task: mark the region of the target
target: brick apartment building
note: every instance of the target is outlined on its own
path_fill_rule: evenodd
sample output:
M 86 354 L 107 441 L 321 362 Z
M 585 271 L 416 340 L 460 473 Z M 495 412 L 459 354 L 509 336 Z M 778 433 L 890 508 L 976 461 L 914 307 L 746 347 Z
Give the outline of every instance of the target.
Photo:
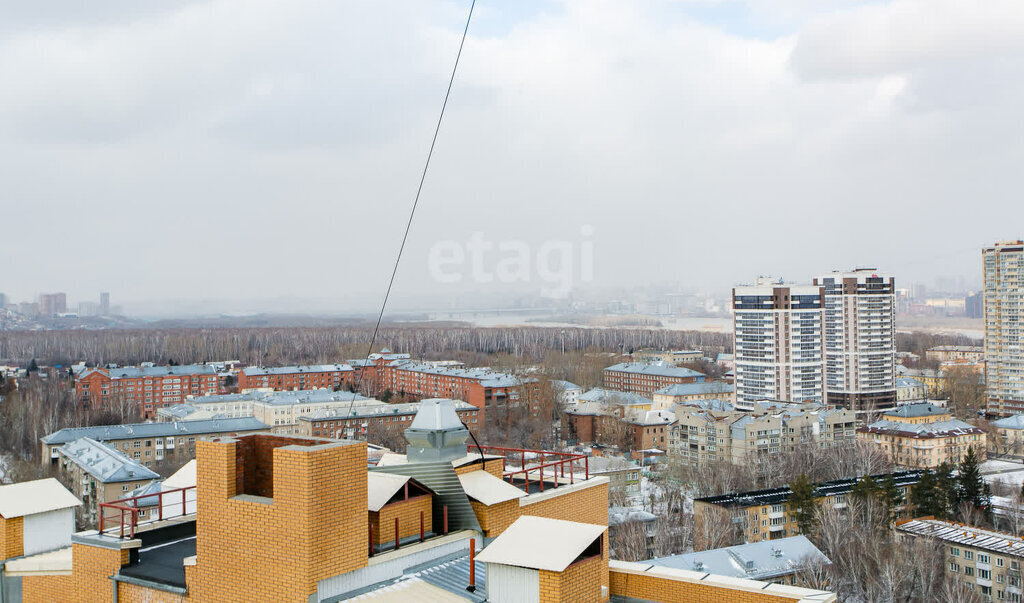
M 534 401 L 536 389 L 534 380 L 524 380 L 507 373 L 496 372 L 486 368 L 467 368 L 402 360 L 388 363 L 382 368 L 380 384 L 381 391 L 389 391 L 393 394 L 419 398 L 448 398 L 466 401 L 481 410 L 481 421 L 488 408 L 520 400 Z
M 467 434 L 448 407 L 427 407 L 407 431 L 410 455 L 390 455 L 388 463 L 368 469 L 366 444 L 328 439 L 251 435 L 199 443 L 196 467 L 197 506 L 194 513 L 72 534 L 56 525 L 44 527 L 61 538 L 48 552 L 22 557 L 33 533 L 29 522 L 0 517 L 5 578 L 17 581 L 24 603 L 134 601 L 274 601 L 302 603 L 347 600 L 359 596 L 372 600 L 574 602 L 619 600 L 772 602 L 835 601 L 835 595 L 820 591 L 611 560 L 608 544 L 608 479 L 584 474 L 579 467 L 550 468 L 542 482 L 524 485 L 507 472 L 506 457 L 466 449 Z M 545 457 L 559 463 L 576 463 L 579 455 L 548 452 Z M 43 501 L 28 500 L 20 507 L 43 506 Z M 525 475 L 537 475 L 538 467 L 524 467 Z M 0 485 L 0 503 L 7 498 L 5 487 Z
M 241 370 L 237 376 L 239 392 L 253 389 L 270 389 L 279 391 L 317 389 L 336 389 L 347 388 L 354 384 L 355 370 L 348 364 L 331 364 L 327 365 L 268 367 L 248 367 Z
M 218 377 L 214 368 L 202 365 L 160 366 L 144 365 L 140 367 L 99 368 L 88 368 L 78 373 L 75 378 L 76 396 L 85 407 L 104 408 L 127 402 L 137 404 L 145 419 L 155 417 L 157 409 L 167 405 L 180 403 L 188 396 L 199 396 L 218 393 Z
M 656 391 L 670 385 L 686 383 L 699 383 L 705 381 L 705 375 L 694 370 L 676 366 L 665 362 L 643 363 L 627 363 L 618 364 L 605 368 L 603 372 L 603 384 L 605 388 L 620 391 L 641 393 L 650 396 Z

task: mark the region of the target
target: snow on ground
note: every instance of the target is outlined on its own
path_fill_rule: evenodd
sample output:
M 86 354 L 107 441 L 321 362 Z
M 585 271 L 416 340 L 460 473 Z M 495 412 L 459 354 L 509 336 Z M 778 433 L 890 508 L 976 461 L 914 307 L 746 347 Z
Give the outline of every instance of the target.
M 1024 469 L 1021 470 L 985 475 L 983 477 L 985 481 L 991 484 L 996 481 L 1000 481 L 1005 484 L 1018 486 L 1024 483 Z
M 978 466 L 982 474 L 992 473 L 1004 471 L 1024 470 L 1024 463 L 1015 461 L 994 459 L 985 461 Z

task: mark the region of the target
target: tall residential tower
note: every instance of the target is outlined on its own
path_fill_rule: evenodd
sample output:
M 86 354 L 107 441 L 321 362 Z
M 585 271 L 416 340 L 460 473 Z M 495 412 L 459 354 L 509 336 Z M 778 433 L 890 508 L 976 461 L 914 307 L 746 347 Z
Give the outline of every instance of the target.
M 748 403 L 767 399 L 800 402 L 809 401 L 824 402 L 823 381 L 822 330 L 824 300 L 823 289 L 818 286 L 784 284 L 761 277 L 754 286 L 738 286 L 733 289 L 735 373 L 736 403 Z
M 859 411 L 891 408 L 896 402 L 895 369 L 896 359 L 895 336 L 895 295 L 894 278 L 881 273 L 871 267 L 847 272 L 836 272 L 814 279 L 814 284 L 824 288 L 824 328 L 825 386 L 827 403 Z
M 982 252 L 984 272 L 985 371 L 987 390 L 987 410 L 989 414 L 1005 416 L 1024 412 L 1024 347 L 1020 338 L 1024 335 L 1024 242 L 1016 240 L 999 242 Z

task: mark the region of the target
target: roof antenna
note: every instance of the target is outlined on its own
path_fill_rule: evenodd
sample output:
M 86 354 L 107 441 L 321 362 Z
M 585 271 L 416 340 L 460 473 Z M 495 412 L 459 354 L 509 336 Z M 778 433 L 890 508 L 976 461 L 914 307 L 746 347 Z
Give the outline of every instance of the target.
M 458 51 L 431 142 L 418 186 L 395 263 L 370 342 L 366 356 L 372 353 L 373 348 L 396 275 L 419 201 L 436 143 L 461 56 L 475 5 L 475 0 L 472 0 Z M 358 390 L 366 365 L 358 374 L 354 383 L 354 389 Z

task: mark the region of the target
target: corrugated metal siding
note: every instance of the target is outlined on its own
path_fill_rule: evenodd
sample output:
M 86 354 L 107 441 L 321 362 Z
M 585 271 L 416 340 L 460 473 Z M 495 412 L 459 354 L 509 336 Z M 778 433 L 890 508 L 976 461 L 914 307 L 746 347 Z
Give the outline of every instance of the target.
M 489 563 L 487 567 L 487 591 L 488 601 L 496 603 L 534 603 L 540 600 L 539 589 L 539 571 L 530 569 Z

